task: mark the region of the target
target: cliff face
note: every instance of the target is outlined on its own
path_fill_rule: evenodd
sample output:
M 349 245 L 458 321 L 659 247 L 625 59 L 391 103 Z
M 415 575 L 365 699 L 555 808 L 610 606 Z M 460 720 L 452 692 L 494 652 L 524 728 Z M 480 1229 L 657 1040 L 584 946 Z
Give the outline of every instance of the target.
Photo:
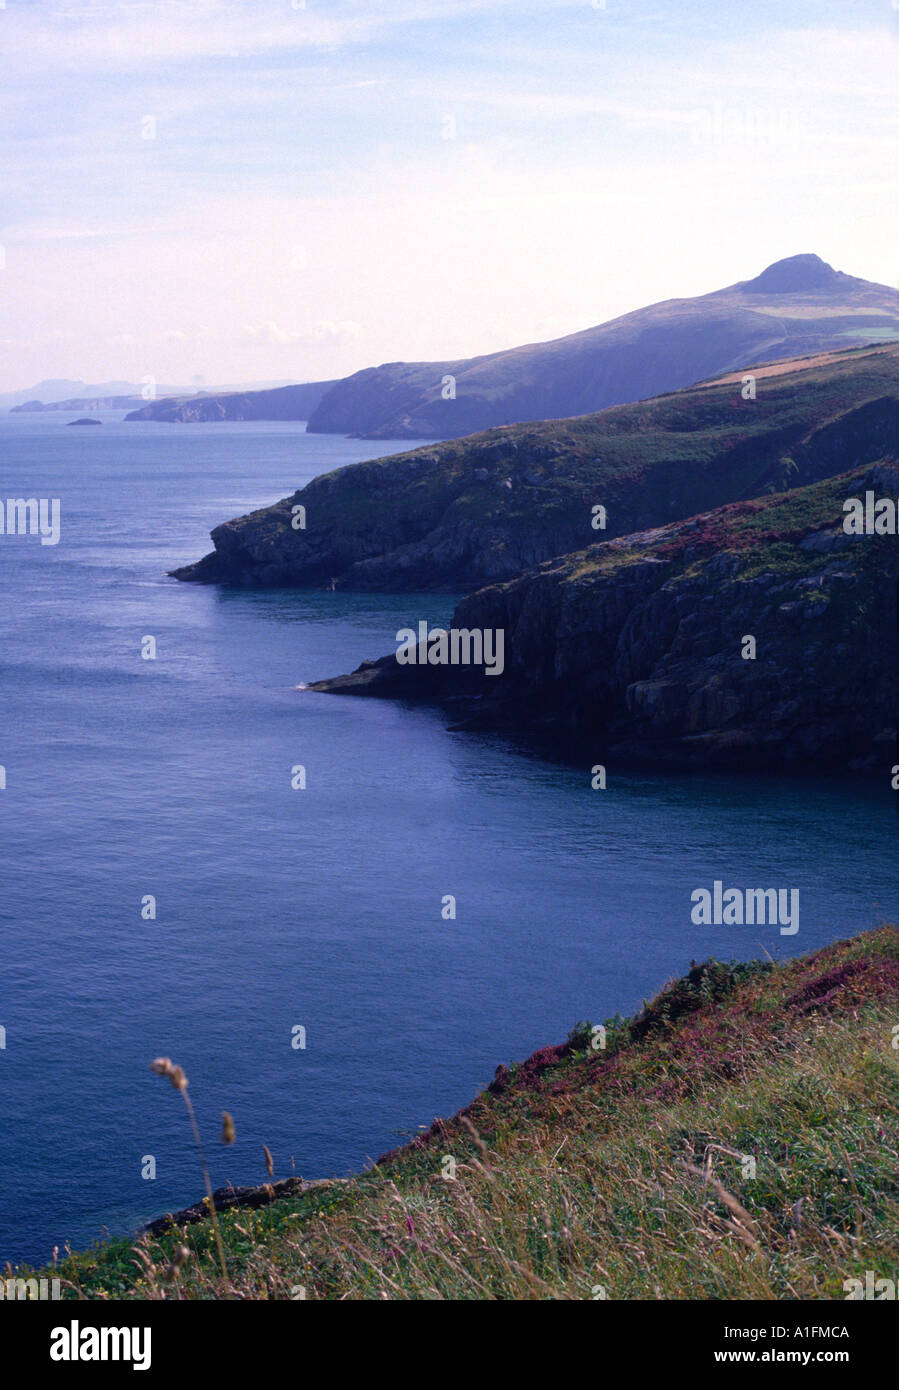
M 216 550 L 202 561 L 174 572 L 181 579 L 254 585 L 328 585 L 352 589 L 462 591 L 512 577 L 545 560 L 602 539 L 660 525 L 732 501 L 810 482 L 883 457 L 899 433 L 899 347 L 887 346 L 757 369 L 756 399 L 743 399 L 739 375 L 663 397 L 571 420 L 512 427 L 347 467 L 319 478 L 276 505 L 219 526 L 211 533 Z
M 361 371 L 335 385 L 309 419 L 309 432 L 352 433 L 373 439 L 450 439 L 504 424 L 577 415 L 675 390 L 737 367 L 899 335 L 899 291 L 837 272 L 815 255 L 800 255 L 775 263 L 755 278 L 700 297 L 665 301 L 558 340 L 519 347 L 481 357 L 441 362 L 391 363 Z M 455 394 L 446 399 L 450 375 Z
M 327 391 L 336 384 L 333 380 L 264 390 L 201 395 L 184 398 L 157 400 L 125 416 L 127 421 L 157 421 L 171 423 L 262 420 L 306 420 L 312 414 Z
M 543 565 L 510 583 L 488 587 L 465 599 L 455 611 L 453 628 L 503 630 L 505 670 L 488 676 L 481 667 L 400 665 L 394 653 L 347 676 L 315 684 L 316 691 L 422 698 L 443 703 L 461 720 L 484 726 L 574 733 L 596 751 L 634 761 L 753 769 L 764 764 L 809 769 L 831 767 L 873 772 L 887 778 L 897 757 L 899 539 L 895 534 L 848 536 L 843 529 L 843 501 L 871 489 L 880 497 L 899 499 L 899 465 L 892 459 L 777 496 L 734 504 L 672 525 L 602 543 Z

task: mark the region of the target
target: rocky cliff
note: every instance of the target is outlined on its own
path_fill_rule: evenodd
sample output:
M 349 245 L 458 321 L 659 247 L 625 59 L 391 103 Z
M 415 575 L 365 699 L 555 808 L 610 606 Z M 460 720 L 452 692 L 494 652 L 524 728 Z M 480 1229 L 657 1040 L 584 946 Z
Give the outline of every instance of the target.
M 740 502 L 664 527 L 604 542 L 542 565 L 509 583 L 487 587 L 464 600 L 455 611 L 453 628 L 504 631 L 504 671 L 491 677 L 480 667 L 398 664 L 395 651 L 349 675 L 316 683 L 312 689 L 328 692 L 440 701 L 458 720 L 479 726 L 574 734 L 596 761 L 608 757 L 661 765 L 854 769 L 891 778 L 899 716 L 899 640 L 896 635 L 899 540 L 895 534 L 849 536 L 844 529 L 843 501 L 869 491 L 899 501 L 899 467 L 894 458 L 765 499 Z
M 753 398 L 745 398 L 740 373 L 663 397 L 570 420 L 511 427 L 344 468 L 318 478 L 270 508 L 225 523 L 213 530 L 214 553 L 174 573 L 179 579 L 259 585 L 334 586 L 355 589 L 464 591 L 511 577 L 551 557 L 602 539 L 664 524 L 733 501 L 807 483 L 883 457 L 899 434 L 899 345 L 842 352 L 756 369 Z

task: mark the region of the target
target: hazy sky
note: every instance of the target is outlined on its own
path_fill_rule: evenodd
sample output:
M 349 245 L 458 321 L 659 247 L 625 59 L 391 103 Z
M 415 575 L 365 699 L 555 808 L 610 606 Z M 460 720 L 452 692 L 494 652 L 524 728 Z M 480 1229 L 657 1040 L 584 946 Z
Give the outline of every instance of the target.
M 3 124 L 0 299 L 0 389 L 22 388 L 46 376 L 221 382 L 332 377 L 384 361 L 466 355 L 575 331 L 658 299 L 702 293 L 751 276 L 779 257 L 811 250 L 847 272 L 896 285 L 898 0 L 692 0 L 317 0 L 98 0 L 0 0 L 0 84 Z

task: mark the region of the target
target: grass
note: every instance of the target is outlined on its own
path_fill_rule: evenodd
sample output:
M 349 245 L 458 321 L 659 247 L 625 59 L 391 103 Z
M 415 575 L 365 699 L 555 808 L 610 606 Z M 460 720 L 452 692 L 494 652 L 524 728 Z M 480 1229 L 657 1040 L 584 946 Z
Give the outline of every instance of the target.
M 353 1180 L 254 1210 L 234 1209 L 218 1216 L 228 1277 L 217 1266 L 215 1231 L 208 1221 L 174 1229 L 160 1238 L 121 1239 L 63 1260 L 50 1274 L 63 1279 L 64 1297 L 93 1299 L 812 1299 L 843 1298 L 846 1278 L 895 1277 L 899 1268 L 899 1052 L 893 1047 L 899 1012 L 899 931 L 884 927 L 791 962 L 696 966 L 631 1020 L 607 1020 L 605 1040 L 580 1023 L 569 1040 L 506 1070 L 471 1105 Z
M 737 560 L 735 578 L 744 581 L 771 570 L 786 578 L 811 576 L 833 565 L 833 554 L 800 549 L 800 541 L 813 532 L 830 530 L 836 533 L 842 527 L 844 499 L 863 490 L 870 469 L 863 468 L 783 493 L 732 503 L 668 526 L 596 546 L 544 563 L 543 572 L 556 571 L 565 583 L 607 576 L 648 556 L 671 562 L 675 570 L 679 564 L 690 578 L 701 572 L 706 562 L 726 552 Z M 851 556 L 841 553 L 846 569 L 856 564 L 876 569 L 880 560 L 894 549 L 893 537 L 869 537 Z M 894 455 L 882 462 L 895 463 Z
M 608 508 L 608 539 L 659 526 L 750 497 L 780 494 L 878 459 L 893 437 L 899 354 L 891 345 L 833 354 L 825 363 L 810 366 L 801 359 L 782 375 L 760 378 L 757 400 L 745 401 L 734 383 L 711 382 L 585 416 L 501 427 L 349 466 L 317 478 L 291 496 L 214 531 L 226 573 L 233 548 L 243 566 L 274 566 L 280 581 L 317 584 L 366 560 L 388 561 L 389 586 L 468 590 L 494 579 L 509 578 L 555 556 L 574 552 L 599 539 L 590 522 L 596 502 Z M 398 565 L 389 556 L 417 543 L 426 545 L 431 557 L 426 564 Z M 307 531 L 292 530 L 292 506 L 306 505 L 310 519 Z

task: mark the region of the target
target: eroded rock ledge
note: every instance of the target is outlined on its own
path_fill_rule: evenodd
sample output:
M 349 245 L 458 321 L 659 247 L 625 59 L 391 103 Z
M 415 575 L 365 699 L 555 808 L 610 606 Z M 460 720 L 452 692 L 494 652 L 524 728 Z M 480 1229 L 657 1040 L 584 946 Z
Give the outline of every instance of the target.
M 299 1196 L 313 1190 L 330 1187 L 346 1180 L 338 1179 L 304 1180 L 296 1176 L 287 1179 L 258 1186 L 242 1187 L 227 1186 L 214 1190 L 213 1197 L 216 1212 L 238 1208 L 257 1209 L 288 1197 Z M 207 1219 L 209 1215 L 208 1199 L 204 1199 L 184 1209 L 166 1214 L 147 1223 L 142 1229 L 152 1235 L 162 1235 L 176 1227 L 181 1227 Z

